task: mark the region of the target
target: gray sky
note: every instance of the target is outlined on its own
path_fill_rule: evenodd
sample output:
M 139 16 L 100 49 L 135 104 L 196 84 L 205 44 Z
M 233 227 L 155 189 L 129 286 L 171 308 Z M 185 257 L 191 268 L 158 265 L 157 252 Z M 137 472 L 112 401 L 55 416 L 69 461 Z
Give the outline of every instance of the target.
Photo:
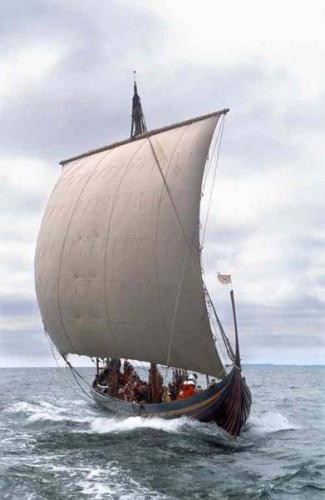
M 127 137 L 129 133 L 133 70 L 137 68 L 139 89 L 148 127 L 154 128 L 226 107 L 232 108 L 226 120 L 214 199 L 205 246 L 205 276 L 215 303 L 227 326 L 230 314 L 224 290 L 216 281 L 217 271 L 232 273 L 236 292 L 243 362 L 324 363 L 325 355 L 324 327 L 325 283 L 324 169 L 325 63 L 324 7 L 322 1 L 294 2 L 227 1 L 153 0 L 112 1 L 0 0 L 0 87 L 1 265 L 0 300 L 1 307 L 0 366 L 53 364 L 53 359 L 42 329 L 34 292 L 33 261 L 37 233 L 46 201 L 60 172 L 58 162 L 67 157 Z

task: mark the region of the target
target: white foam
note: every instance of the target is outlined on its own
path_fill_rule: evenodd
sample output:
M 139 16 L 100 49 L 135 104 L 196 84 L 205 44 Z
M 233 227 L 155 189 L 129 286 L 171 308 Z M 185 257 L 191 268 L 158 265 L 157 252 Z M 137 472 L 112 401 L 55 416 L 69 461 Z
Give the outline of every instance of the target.
M 54 404 L 43 401 L 38 404 L 34 403 L 30 403 L 25 401 L 21 401 L 13 405 L 6 410 L 9 413 L 17 413 L 22 412 L 28 415 L 27 419 L 29 422 L 46 421 L 60 422 L 61 421 L 71 421 L 81 423 L 89 421 L 89 418 L 81 418 L 71 415 L 71 411 L 58 407 Z
M 8 413 L 17 413 L 21 412 L 28 413 L 33 405 L 30 404 L 30 403 L 23 401 L 22 401 L 12 405 L 5 410 Z
M 296 424 L 289 421 L 287 417 L 277 412 L 268 412 L 259 416 L 253 415 L 250 417 L 248 423 L 253 426 L 254 430 L 260 433 L 268 433 L 275 432 L 283 430 L 291 430 L 301 428 Z
M 106 468 L 99 467 L 95 468 L 85 467 L 81 465 L 67 468 L 65 465 L 55 465 L 51 463 L 44 463 L 44 457 L 42 457 L 42 461 L 38 464 L 33 461 L 33 467 L 38 467 L 45 471 L 53 472 L 60 477 L 65 478 L 67 474 L 72 477 L 80 489 L 83 495 L 85 495 L 89 498 L 96 500 L 111 498 L 117 498 L 125 500 L 144 499 L 150 498 L 155 499 L 160 499 L 165 498 L 143 487 L 136 481 L 132 479 L 130 471 L 121 467 L 115 462 L 109 462 Z
M 146 418 L 136 416 L 123 419 L 97 417 L 93 419 L 90 426 L 92 432 L 103 433 L 113 433 L 126 432 L 141 428 L 145 428 L 161 430 L 172 433 L 177 433 L 183 426 L 190 425 L 192 421 L 185 417 L 183 417 L 176 419 L 166 420 L 158 417 Z
M 137 500 L 154 499 L 165 499 L 166 496 L 144 487 L 132 478 L 130 471 L 117 466 L 116 463 L 109 463 L 106 470 L 99 468 L 91 471 L 82 479 L 78 482 L 78 486 L 82 489 L 83 494 L 91 497 L 92 499 L 97 500 L 109 498 L 118 498 L 121 500 L 133 500 L 136 498 Z

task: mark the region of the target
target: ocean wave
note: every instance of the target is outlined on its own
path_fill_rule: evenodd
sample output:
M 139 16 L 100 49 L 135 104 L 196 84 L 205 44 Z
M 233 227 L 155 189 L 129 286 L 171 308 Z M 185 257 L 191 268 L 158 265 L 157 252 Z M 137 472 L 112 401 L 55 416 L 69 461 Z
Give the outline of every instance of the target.
M 253 430 L 263 434 L 272 433 L 285 430 L 293 430 L 298 429 L 301 427 L 297 424 L 289 421 L 287 417 L 278 412 L 268 412 L 258 416 L 254 415 L 250 416 L 248 423 L 249 428 L 253 429 Z
M 242 447 L 242 443 L 237 442 L 232 438 L 222 429 L 213 423 L 203 423 L 186 417 L 182 417 L 168 420 L 156 417 L 148 418 L 143 418 L 136 416 L 122 419 L 105 417 L 95 418 L 90 422 L 90 429 L 81 432 L 88 432 L 102 434 L 115 434 L 115 435 L 135 432 L 139 429 L 148 430 L 156 430 L 171 434 L 182 434 L 183 438 L 190 435 L 191 439 L 196 438 L 200 440 L 208 441 L 213 444 L 223 448 L 234 448 L 238 449 Z
M 167 497 L 142 485 L 130 477 L 129 471 L 123 470 L 113 465 L 109 465 L 109 478 L 108 475 L 108 470 L 104 471 L 99 469 L 90 472 L 85 478 L 78 481 L 78 485 L 82 494 L 94 500 L 100 500 L 106 498 L 119 498 L 119 500 L 144 500 L 149 498 L 153 500 L 160 500 L 167 499 Z
M 47 458 L 31 456 L 28 464 L 24 463 L 17 464 L 13 467 L 9 468 L 7 472 L 9 480 L 3 485 L 0 477 L 0 492 L 4 495 L 0 498 L 48 498 L 49 486 L 51 480 L 51 490 L 56 498 L 88 498 L 94 500 L 100 500 L 110 498 L 117 498 L 121 500 L 144 500 L 149 498 L 155 500 L 163 500 L 169 498 L 145 485 L 132 477 L 132 472 L 129 468 L 121 466 L 116 460 L 106 462 L 105 467 L 93 464 L 92 466 L 86 465 L 82 460 L 75 465 L 60 465 L 56 463 L 46 462 Z M 9 483 L 15 484 L 15 496 Z M 53 460 L 52 456 L 49 460 Z
M 49 464 L 46 468 L 49 472 L 53 472 L 64 481 L 68 473 L 70 477 L 73 476 L 75 481 L 75 485 L 81 497 L 91 498 L 93 500 L 98 500 L 110 498 L 118 498 L 121 500 L 148 499 L 159 500 L 168 499 L 165 495 L 161 494 L 142 485 L 132 477 L 131 471 L 127 468 L 120 465 L 114 460 L 107 463 L 106 467 L 95 466 L 91 468 L 82 466 L 71 467 L 67 472 L 67 467 Z
M 38 403 L 33 403 L 22 401 L 12 405 L 12 406 L 6 409 L 7 413 L 23 413 L 27 415 L 27 421 L 30 422 L 47 421 L 58 422 L 69 421 L 79 423 L 89 422 L 89 418 L 85 417 L 80 417 L 73 415 L 70 409 L 59 407 L 51 403 L 45 401 Z
M 123 433 L 132 431 L 137 429 L 144 428 L 160 430 L 171 433 L 176 433 L 184 427 L 192 424 L 191 420 L 185 417 L 168 420 L 156 417 L 148 418 L 144 418 L 137 416 L 120 419 L 106 417 L 97 417 L 92 420 L 90 424 L 90 428 L 91 432 L 102 433 Z

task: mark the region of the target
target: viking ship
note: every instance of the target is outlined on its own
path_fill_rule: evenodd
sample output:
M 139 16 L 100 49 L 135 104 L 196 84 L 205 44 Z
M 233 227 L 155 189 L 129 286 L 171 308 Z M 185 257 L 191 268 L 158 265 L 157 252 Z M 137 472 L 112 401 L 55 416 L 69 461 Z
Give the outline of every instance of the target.
M 170 400 L 153 398 L 147 402 L 127 401 L 102 390 L 95 382 L 89 389 L 93 398 L 103 408 L 114 415 L 172 418 L 184 416 L 206 422 L 214 422 L 233 437 L 237 437 L 249 414 L 251 403 L 251 394 L 242 374 L 234 295 L 230 292 L 234 325 L 234 350 L 225 332 L 203 279 L 201 259 L 200 220 L 200 204 L 209 148 L 216 129 L 229 110 L 225 109 L 151 131 L 147 131 L 137 85 L 134 80 L 131 138 L 61 161 L 62 173 L 49 199 L 40 228 L 35 259 L 36 292 L 45 330 L 66 362 L 70 354 L 84 355 L 96 360 L 98 377 L 100 361 L 104 364 L 114 359 L 126 359 L 150 365 L 152 390 L 154 394 L 158 365 L 166 370 L 181 369 L 185 375 L 190 370 L 206 376 L 207 386 L 186 398 Z M 229 362 L 220 356 L 222 342 Z M 212 317 L 217 327 L 212 328 Z

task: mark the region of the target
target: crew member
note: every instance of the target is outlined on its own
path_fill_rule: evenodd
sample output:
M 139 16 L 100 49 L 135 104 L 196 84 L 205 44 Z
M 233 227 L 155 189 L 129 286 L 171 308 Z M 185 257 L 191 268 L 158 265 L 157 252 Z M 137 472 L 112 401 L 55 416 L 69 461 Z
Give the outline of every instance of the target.
M 180 391 L 177 396 L 177 399 L 184 399 L 193 395 L 195 390 L 196 384 L 196 380 L 195 376 L 192 374 L 190 374 L 183 383 Z

